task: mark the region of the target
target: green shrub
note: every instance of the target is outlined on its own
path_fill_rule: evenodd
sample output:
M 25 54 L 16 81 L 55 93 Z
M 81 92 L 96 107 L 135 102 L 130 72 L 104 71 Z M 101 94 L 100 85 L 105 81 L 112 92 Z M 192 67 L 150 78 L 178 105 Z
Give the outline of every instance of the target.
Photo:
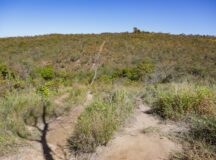
M 0 64 L 0 77 L 2 77 L 4 79 L 14 79 L 15 77 L 14 73 L 5 65 L 4 64 Z
M 93 152 L 98 145 L 105 145 L 111 138 L 114 132 L 119 126 L 129 115 L 132 111 L 133 108 L 128 96 L 126 92 L 122 91 L 117 91 L 112 94 L 112 95 L 107 97 L 103 100 L 99 100 L 95 101 L 87 107 L 85 111 L 81 114 L 79 118 L 73 135 L 70 139 L 69 141 L 70 147 L 73 152 Z
M 148 60 L 145 60 L 138 64 L 136 68 L 135 69 L 136 73 L 137 72 L 139 79 L 143 80 L 145 77 L 146 76 L 153 72 L 155 67 L 155 66 L 151 61 L 147 59 Z
M 189 114 L 208 115 L 215 115 L 216 108 L 215 99 L 215 95 L 211 89 L 206 87 L 196 86 L 188 84 L 187 85 L 183 84 L 178 84 L 180 85 L 171 85 L 167 88 L 160 88 L 157 95 L 157 99 L 154 105 L 157 111 L 161 116 L 165 118 L 176 119 L 181 118 Z
M 55 74 L 54 70 L 52 66 L 47 66 L 42 68 L 41 68 L 39 72 L 40 72 L 41 77 L 46 80 L 50 80 L 54 78 Z
M 116 77 L 124 77 L 134 81 L 143 80 L 151 73 L 153 72 L 155 67 L 153 63 L 152 62 L 148 60 L 145 60 L 143 61 L 136 66 L 135 67 L 127 68 L 129 67 L 125 68 L 124 68 L 121 70 L 117 69 L 115 73 L 113 73 L 113 76 Z
M 98 82 L 101 82 L 105 84 L 112 84 L 112 80 L 113 80 L 112 76 L 106 75 L 102 75 L 98 78 Z
M 37 88 L 37 93 L 44 97 L 48 97 L 49 93 L 50 93 L 49 88 L 45 85 L 41 86 Z

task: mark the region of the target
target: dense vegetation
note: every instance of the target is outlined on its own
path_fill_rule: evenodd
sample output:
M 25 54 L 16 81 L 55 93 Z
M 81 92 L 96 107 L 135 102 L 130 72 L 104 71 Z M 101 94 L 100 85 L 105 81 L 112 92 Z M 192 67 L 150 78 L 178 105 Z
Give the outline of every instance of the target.
M 14 148 L 14 144 L 20 144 L 22 140 L 19 137 L 27 139 L 33 136 L 28 130 L 26 126 L 34 126 L 41 121 L 41 117 L 43 110 L 43 106 L 47 107 L 46 114 L 48 119 L 56 117 L 62 114 L 78 103 L 83 103 L 87 89 L 93 92 L 95 99 L 80 116 L 73 137 L 69 140 L 72 150 L 78 152 L 89 152 L 94 150 L 96 146 L 106 144 L 111 137 L 113 133 L 124 121 L 133 110 L 133 98 L 127 95 L 135 94 L 134 89 L 138 92 L 143 95 L 143 99 L 151 105 L 159 115 L 166 119 L 171 119 L 175 121 L 189 119 L 188 123 L 191 123 L 191 131 L 186 136 L 188 141 L 193 141 L 186 148 L 183 158 L 194 159 L 209 159 L 215 156 L 215 136 L 216 130 L 215 126 L 216 100 L 215 86 L 216 82 L 216 38 L 209 36 L 176 35 L 142 32 L 138 30 L 133 33 L 120 33 L 112 34 L 106 33 L 98 35 L 93 34 L 85 35 L 60 35 L 56 34 L 43 36 L 8 38 L 0 38 L 0 45 L 0 147 L 0 155 L 4 154 Z M 66 92 L 70 94 L 64 105 L 60 107 L 54 101 L 55 98 Z M 94 75 L 95 65 L 98 65 L 97 77 L 93 85 L 89 85 Z M 98 53 L 99 47 L 103 41 L 107 41 L 99 57 Z M 120 89 L 124 88 L 124 92 L 116 92 L 116 86 L 121 86 Z M 193 149 L 189 154 L 188 148 Z M 205 151 L 206 154 L 197 154 Z

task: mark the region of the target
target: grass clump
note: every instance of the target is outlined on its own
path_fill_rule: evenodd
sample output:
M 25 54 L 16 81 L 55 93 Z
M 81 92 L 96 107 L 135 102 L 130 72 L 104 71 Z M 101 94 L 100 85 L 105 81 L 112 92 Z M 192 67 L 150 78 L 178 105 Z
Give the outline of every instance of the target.
M 111 138 L 115 130 L 120 126 L 133 110 L 132 103 L 127 92 L 121 90 L 113 93 L 107 97 L 103 99 L 97 100 L 90 104 L 86 109 L 80 116 L 76 125 L 74 134 L 73 135 L 69 140 L 69 144 L 72 151 L 76 153 L 83 152 L 93 152 L 97 146 L 101 145 L 105 145 Z
M 216 117 L 214 116 L 203 116 L 205 117 L 200 117 L 194 120 L 193 123 L 190 133 L 190 134 L 194 139 L 207 143 L 216 147 Z
M 187 84 L 172 84 L 167 88 L 163 88 L 163 87 L 158 90 L 157 99 L 154 105 L 155 105 L 156 110 L 162 117 L 172 119 L 178 119 L 191 114 L 204 115 L 215 115 L 216 111 L 215 95 L 213 91 L 209 88 L 208 87 L 198 86 Z
M 213 116 L 201 116 L 193 118 L 189 132 L 184 135 L 185 142 L 184 140 L 183 145 L 183 151 L 179 156 L 175 155 L 173 159 L 184 160 L 215 160 L 216 154 L 216 118 Z

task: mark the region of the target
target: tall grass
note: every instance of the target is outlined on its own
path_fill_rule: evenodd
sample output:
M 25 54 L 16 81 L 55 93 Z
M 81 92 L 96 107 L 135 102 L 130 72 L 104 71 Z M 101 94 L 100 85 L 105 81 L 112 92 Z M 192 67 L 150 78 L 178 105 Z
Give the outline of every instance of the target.
M 183 144 L 183 152 L 179 155 L 181 156 L 176 156 L 175 159 L 182 160 L 215 160 L 216 154 L 216 120 L 215 116 L 204 116 L 200 117 L 197 117 L 193 118 L 191 126 L 191 128 L 188 133 L 185 134 Z
M 126 91 L 122 90 L 118 90 L 105 98 L 96 100 L 88 106 L 84 112 L 80 116 L 77 123 L 73 136 L 69 140 L 69 144 L 72 151 L 76 153 L 81 152 L 93 152 L 98 145 L 106 145 L 111 138 L 114 132 L 124 121 L 130 114 L 133 110 L 133 103 L 129 95 Z
M 211 88 L 203 86 L 196 86 L 192 84 L 186 84 L 182 83 L 184 84 L 172 84 L 168 86 L 162 87 L 158 90 L 157 97 L 157 99 L 154 105 L 157 111 L 162 117 L 172 119 L 178 119 L 188 115 L 194 114 L 201 115 L 215 115 L 216 111 L 215 94 L 213 90 Z
M 27 137 L 29 134 L 26 128 L 25 124 L 25 120 L 29 120 L 31 116 L 39 114 L 41 106 L 41 101 L 39 95 L 38 95 L 34 92 L 25 92 L 19 93 L 21 92 L 14 92 L 9 94 L 3 98 L 0 99 L 0 131 L 1 129 L 0 136 L 0 154 L 2 154 L 11 146 L 9 145 L 14 146 L 14 140 L 21 136 L 22 137 Z M 6 147 L 7 149 L 4 148 Z
M 195 119 L 193 122 L 192 128 L 190 132 L 190 134 L 193 138 L 197 140 L 202 141 L 215 146 L 215 150 L 216 148 L 216 117 L 214 116 L 203 116 L 205 117 L 200 117 Z
M 40 96 L 35 93 L 37 92 L 30 92 L 22 93 L 18 92 L 14 91 L 16 92 L 11 93 L 4 98 L 1 99 L 0 104 L 1 105 L 0 112 L 0 116 L 1 122 L 4 127 L 2 128 L 8 129 L 14 133 L 17 134 L 22 134 L 24 137 L 26 134 L 24 125 L 24 121 L 31 113 L 38 114 L 39 114 L 40 110 L 41 103 Z

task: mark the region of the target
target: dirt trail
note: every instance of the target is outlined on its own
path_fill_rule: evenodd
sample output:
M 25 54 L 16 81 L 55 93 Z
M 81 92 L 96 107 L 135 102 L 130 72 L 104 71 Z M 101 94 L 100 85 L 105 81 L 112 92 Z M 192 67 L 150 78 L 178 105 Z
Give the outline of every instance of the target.
M 69 97 L 69 93 L 66 93 L 57 98 L 54 102 L 55 104 L 60 106 L 64 105 L 64 100 Z
M 181 151 L 181 146 L 170 140 L 167 135 L 171 133 L 177 133 L 183 131 L 185 128 L 180 125 L 169 122 L 165 122 L 156 117 L 149 113 L 150 109 L 148 106 L 142 104 L 141 101 L 138 101 L 138 107 L 135 111 L 134 115 L 126 126 L 125 126 L 116 133 L 111 141 L 105 146 L 98 147 L 95 153 L 74 158 L 83 159 L 83 157 L 88 160 L 167 160 L 171 153 Z M 43 150 L 40 143 L 35 142 L 31 141 L 27 147 L 24 147 L 19 150 L 18 154 L 8 157 L 4 158 L 0 158 L 0 160 L 69 160 L 73 160 L 73 155 L 70 155 L 68 150 L 66 146 L 67 142 L 67 139 L 71 136 L 78 117 L 83 111 L 85 107 L 92 99 L 92 95 L 88 92 L 86 100 L 84 104 L 76 107 L 69 112 L 68 115 L 60 117 L 53 121 L 49 123 L 49 129 L 46 137 L 48 146 L 51 150 L 52 159 L 44 158 Z M 66 93 L 58 98 L 58 99 L 54 102 L 60 106 L 64 104 L 64 100 L 70 95 Z
M 125 127 L 115 135 L 113 139 L 108 143 L 106 147 L 98 147 L 95 153 L 87 159 L 94 160 L 164 160 L 168 159 L 171 153 L 181 151 L 181 146 L 168 139 L 166 135 L 183 130 L 182 126 L 178 126 L 170 123 L 165 123 L 159 119 L 148 113 L 150 110 L 149 106 L 144 105 L 139 101 L 139 107 L 136 109 L 134 117 L 131 121 L 128 126 Z
M 54 160 L 68 160 L 70 156 L 66 144 L 67 146 L 67 140 L 72 134 L 76 121 L 79 116 L 83 111 L 84 110 L 86 105 L 91 101 L 92 97 L 93 96 L 89 93 L 88 92 L 85 103 L 82 105 L 77 106 L 68 113 L 68 115 L 60 117 L 55 120 L 51 122 L 48 122 L 49 126 L 49 127 L 46 138 L 47 142 L 48 145 L 51 150 L 51 156 L 52 156 Z M 7 157 L 0 157 L 0 160 L 47 160 L 50 158 L 45 158 L 43 152 L 44 152 L 40 143 L 33 141 L 29 141 L 28 144 L 30 144 L 21 148 L 20 149 L 17 154 Z M 67 93 L 65 93 L 57 99 L 55 101 L 56 104 L 60 106 L 64 105 L 64 100 L 70 95 Z
M 78 106 L 72 110 L 70 112 L 67 116 L 60 117 L 50 125 L 50 130 L 48 136 L 47 134 L 47 139 L 51 148 L 53 152 L 53 156 L 55 160 L 61 160 L 59 159 L 68 160 L 70 156 L 68 151 L 67 144 L 67 140 L 72 134 L 77 120 L 79 116 L 84 110 L 86 105 L 90 104 L 89 103 L 92 99 L 92 95 L 89 93 L 87 93 L 87 95 L 85 103 L 82 105 Z M 66 97 L 67 96 L 63 95 L 58 102 L 62 102 L 62 98 Z

